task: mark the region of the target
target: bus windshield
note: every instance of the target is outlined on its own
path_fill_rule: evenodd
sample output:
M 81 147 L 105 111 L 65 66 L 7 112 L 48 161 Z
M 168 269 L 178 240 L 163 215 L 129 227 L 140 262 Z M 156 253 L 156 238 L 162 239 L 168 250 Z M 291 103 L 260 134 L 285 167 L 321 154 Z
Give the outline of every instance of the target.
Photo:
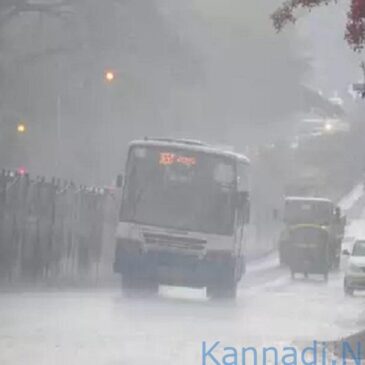
M 233 231 L 234 219 L 234 195 L 237 183 L 235 161 L 227 157 L 216 154 L 177 148 L 154 146 L 133 146 L 130 151 L 127 165 L 126 180 L 123 196 L 120 218 L 121 221 L 133 222 L 142 224 L 183 230 L 225 235 L 231 235 Z
M 285 206 L 285 221 L 290 224 L 307 223 L 314 223 L 324 225 L 329 225 L 331 222 L 333 214 L 333 206 L 331 202 L 314 200 L 287 200 Z

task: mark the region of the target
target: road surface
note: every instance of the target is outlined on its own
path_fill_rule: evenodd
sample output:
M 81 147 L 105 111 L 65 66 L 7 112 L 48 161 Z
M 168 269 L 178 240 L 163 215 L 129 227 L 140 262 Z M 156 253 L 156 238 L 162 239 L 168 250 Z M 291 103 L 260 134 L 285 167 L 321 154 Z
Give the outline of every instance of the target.
M 320 276 L 292 281 L 287 269 L 278 267 L 278 259 L 273 255 L 250 264 L 246 275 L 240 286 L 237 302 L 233 303 L 206 301 L 204 291 L 181 288 L 161 288 L 157 298 L 124 298 L 118 289 L 91 291 L 81 291 L 4 293 L 0 294 L 0 365 L 56 365 L 61 364 L 142 365 L 189 365 L 202 364 L 202 342 L 206 341 L 208 345 L 218 341 L 227 346 L 242 347 L 255 346 L 259 349 L 265 346 L 303 346 L 315 340 L 323 341 L 334 340 L 365 328 L 365 295 L 359 294 L 353 298 L 344 296 L 342 286 L 343 272 L 331 273 L 328 284 Z M 359 231 L 365 224 L 365 198 L 361 196 L 350 206 L 346 208 L 352 220 L 347 230 L 347 236 L 352 237 L 363 234 Z

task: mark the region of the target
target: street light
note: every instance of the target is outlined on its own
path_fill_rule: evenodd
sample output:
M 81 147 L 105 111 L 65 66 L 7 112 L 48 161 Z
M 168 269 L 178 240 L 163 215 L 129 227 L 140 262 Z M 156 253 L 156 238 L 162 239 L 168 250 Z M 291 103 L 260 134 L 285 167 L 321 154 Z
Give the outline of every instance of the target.
M 329 122 L 328 121 L 325 125 L 325 131 L 328 132 L 332 132 L 334 128 L 333 124 Z
M 109 83 L 113 82 L 115 79 L 115 74 L 112 70 L 108 70 L 106 71 L 104 76 L 106 81 Z
M 26 125 L 23 123 L 19 123 L 17 126 L 17 132 L 21 134 L 25 133 L 26 131 Z

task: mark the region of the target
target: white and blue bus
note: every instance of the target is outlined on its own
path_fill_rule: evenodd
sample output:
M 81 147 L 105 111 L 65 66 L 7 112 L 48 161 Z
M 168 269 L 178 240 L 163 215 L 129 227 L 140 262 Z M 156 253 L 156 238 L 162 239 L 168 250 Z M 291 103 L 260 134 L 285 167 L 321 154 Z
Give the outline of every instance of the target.
M 114 270 L 122 275 L 122 289 L 128 291 L 142 288 L 157 292 L 159 284 L 207 288 L 208 297 L 235 297 L 238 283 L 245 270 L 245 248 L 247 227 L 249 220 L 249 161 L 245 156 L 197 142 L 187 140 L 147 139 L 132 142 L 129 146 L 116 239 L 116 248 Z

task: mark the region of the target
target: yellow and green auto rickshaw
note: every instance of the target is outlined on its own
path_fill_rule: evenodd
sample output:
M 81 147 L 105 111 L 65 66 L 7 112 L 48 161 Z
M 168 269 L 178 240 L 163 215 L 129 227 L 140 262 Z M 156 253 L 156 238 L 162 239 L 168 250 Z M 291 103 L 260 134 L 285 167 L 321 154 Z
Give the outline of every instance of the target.
M 328 230 L 319 225 L 307 224 L 301 224 L 290 228 L 288 240 L 289 246 L 289 253 L 288 262 L 291 272 L 292 277 L 294 278 L 296 273 L 303 273 L 306 278 L 309 274 L 319 274 L 323 275 L 324 279 L 328 281 L 328 275 L 331 265 L 331 253 L 330 236 Z

